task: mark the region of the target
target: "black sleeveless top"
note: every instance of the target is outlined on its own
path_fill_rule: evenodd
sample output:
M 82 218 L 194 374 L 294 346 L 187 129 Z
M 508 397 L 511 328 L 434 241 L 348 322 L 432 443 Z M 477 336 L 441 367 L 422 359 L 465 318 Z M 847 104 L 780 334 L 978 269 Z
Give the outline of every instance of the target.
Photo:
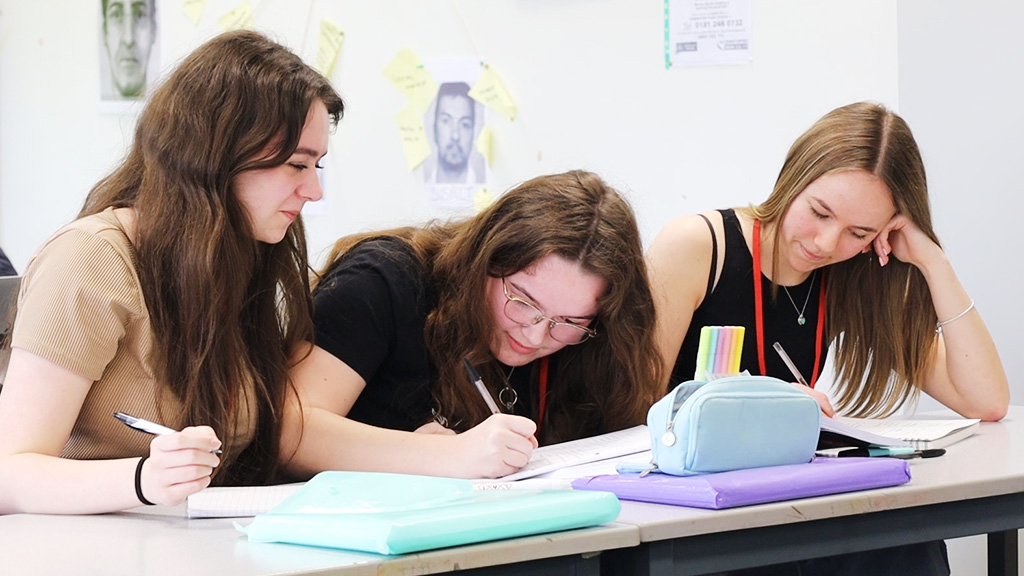
M 694 379 L 700 331 L 703 326 L 746 326 L 740 369 L 755 375 L 761 375 L 757 354 L 752 255 L 748 249 L 737 217 L 733 209 L 719 210 L 723 218 L 725 237 L 724 263 L 721 276 L 712 291 L 709 281 L 709 290 L 701 304 L 695 311 L 675 364 L 669 389 L 681 382 Z M 788 287 L 792 303 L 780 285 L 773 300 L 770 280 L 762 274 L 763 321 L 765 337 L 763 345 L 767 375 L 793 383 L 795 378 L 772 347 L 774 342 L 779 342 L 808 381 L 813 378 L 815 358 L 815 340 L 819 314 L 819 303 L 822 275 L 820 270 L 799 285 Z M 822 366 L 828 351 L 826 330 L 822 333 L 821 362 Z M 805 324 L 798 324 L 797 318 L 806 298 L 807 304 L 804 310 Z M 711 275 L 713 280 L 717 259 L 716 255 L 712 260 Z

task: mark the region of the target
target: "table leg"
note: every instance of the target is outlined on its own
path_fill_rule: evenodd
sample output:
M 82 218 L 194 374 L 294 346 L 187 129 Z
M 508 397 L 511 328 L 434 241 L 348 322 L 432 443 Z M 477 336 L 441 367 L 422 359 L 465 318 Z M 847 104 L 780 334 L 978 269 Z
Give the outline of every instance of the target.
M 1016 528 L 1006 531 L 987 533 L 988 563 L 988 576 L 1018 576 L 1018 536 Z

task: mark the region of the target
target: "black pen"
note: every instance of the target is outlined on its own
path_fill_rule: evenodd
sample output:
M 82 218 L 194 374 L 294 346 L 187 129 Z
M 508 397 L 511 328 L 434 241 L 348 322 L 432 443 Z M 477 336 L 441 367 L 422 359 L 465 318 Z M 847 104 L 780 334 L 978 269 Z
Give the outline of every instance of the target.
M 945 449 L 930 449 L 916 450 L 912 448 L 896 447 L 869 447 L 867 448 L 853 448 L 840 451 L 837 455 L 839 457 L 890 457 L 902 459 L 925 458 L 934 458 L 945 454 Z
M 177 430 L 140 418 L 135 417 L 121 412 L 116 412 L 114 417 L 133 429 L 154 435 L 163 435 L 178 432 Z M 222 450 L 219 449 L 210 451 L 215 454 L 222 454 Z
M 486 403 L 492 414 L 497 414 L 501 412 L 490 393 L 486 388 L 481 378 L 475 368 L 470 362 L 468 358 L 464 358 L 464 363 L 471 380 Z

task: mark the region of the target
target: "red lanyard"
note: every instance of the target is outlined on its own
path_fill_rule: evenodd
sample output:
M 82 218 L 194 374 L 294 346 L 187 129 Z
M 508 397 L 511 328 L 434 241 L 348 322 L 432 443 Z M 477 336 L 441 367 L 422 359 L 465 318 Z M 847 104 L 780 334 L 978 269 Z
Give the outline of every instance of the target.
M 759 367 L 762 375 L 766 375 L 766 367 L 764 349 L 764 340 L 762 282 L 760 243 L 760 221 L 756 218 L 753 222 L 752 255 L 753 259 L 756 335 Z M 812 389 L 818 378 L 821 365 L 822 339 L 826 307 L 826 300 L 824 278 L 824 273 L 822 269 L 821 287 L 819 291 L 819 304 L 815 343 L 815 359 L 813 373 L 809 383 Z
M 537 433 L 539 433 L 544 417 L 546 406 L 546 395 L 548 380 L 549 356 L 542 357 L 539 369 L 539 410 L 537 426 Z

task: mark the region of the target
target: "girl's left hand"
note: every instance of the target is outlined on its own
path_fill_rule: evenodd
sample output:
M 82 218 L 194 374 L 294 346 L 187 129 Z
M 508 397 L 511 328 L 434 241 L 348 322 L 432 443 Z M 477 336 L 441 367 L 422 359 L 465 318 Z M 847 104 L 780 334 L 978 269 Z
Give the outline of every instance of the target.
M 874 251 L 878 255 L 880 264 L 884 266 L 888 263 L 890 254 L 899 260 L 921 268 L 923 263 L 928 259 L 930 252 L 942 250 L 909 219 L 901 214 L 896 214 L 872 242 Z

